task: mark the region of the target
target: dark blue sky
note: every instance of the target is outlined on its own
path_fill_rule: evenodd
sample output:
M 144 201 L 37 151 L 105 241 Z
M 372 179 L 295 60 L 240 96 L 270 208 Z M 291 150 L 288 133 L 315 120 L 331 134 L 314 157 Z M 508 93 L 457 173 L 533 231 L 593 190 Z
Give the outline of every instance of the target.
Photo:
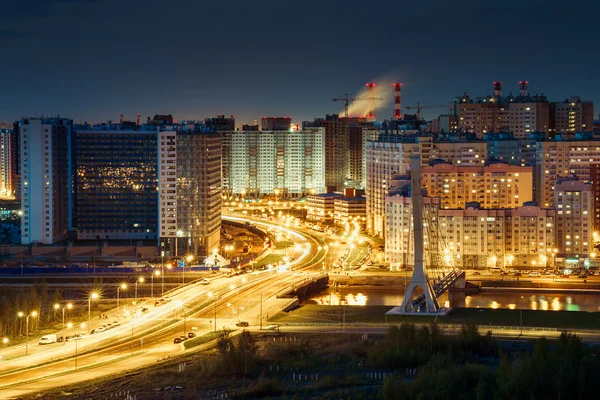
M 403 82 L 403 103 L 443 104 L 465 91 L 474 96 L 492 93 L 492 80 L 503 80 L 505 93 L 518 93 L 518 80 L 529 80 L 531 93 L 545 93 L 552 100 L 561 100 L 573 94 L 600 105 L 600 31 L 596 25 L 600 12 L 598 1 L 507 0 L 498 2 L 467 0 L 379 1 L 297 0 L 0 0 L 0 48 L 4 57 L 0 67 L 0 122 L 43 113 L 58 113 L 78 121 L 118 120 L 120 113 L 133 120 L 138 112 L 144 117 L 158 113 L 172 113 L 176 119 L 207 117 L 218 113 L 235 114 L 239 122 L 249 122 L 264 115 L 292 116 L 296 122 L 340 110 L 330 98 L 359 91 L 365 83 L 384 75 Z M 387 108 L 379 114 L 386 117 L 392 113 Z

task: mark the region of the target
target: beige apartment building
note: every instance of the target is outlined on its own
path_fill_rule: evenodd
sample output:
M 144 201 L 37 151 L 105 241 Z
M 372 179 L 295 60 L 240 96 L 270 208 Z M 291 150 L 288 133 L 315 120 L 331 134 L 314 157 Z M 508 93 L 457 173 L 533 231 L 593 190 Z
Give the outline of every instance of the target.
M 422 171 L 422 186 L 427 189 L 428 195 L 434 197 L 440 197 L 440 206 L 445 209 L 466 208 L 468 203 L 476 202 L 480 204 L 482 208 L 513 208 L 521 206 L 525 203 L 532 200 L 532 192 L 533 176 L 532 167 L 515 166 L 500 162 L 476 166 L 454 165 L 444 162 L 424 167 Z

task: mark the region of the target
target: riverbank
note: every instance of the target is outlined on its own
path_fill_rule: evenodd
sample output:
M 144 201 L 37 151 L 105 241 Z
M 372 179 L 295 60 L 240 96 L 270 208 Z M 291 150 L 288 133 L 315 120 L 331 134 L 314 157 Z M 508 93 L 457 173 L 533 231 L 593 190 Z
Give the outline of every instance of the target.
M 537 292 L 542 293 L 552 292 L 561 293 L 575 293 L 600 294 L 600 281 L 595 280 L 590 282 L 582 279 L 570 278 L 563 278 L 552 280 L 548 279 L 514 278 L 515 277 L 506 278 L 490 279 L 486 277 L 477 276 L 476 278 L 472 277 L 468 277 L 467 282 L 467 286 L 478 286 L 481 291 L 508 292 L 523 291 L 521 292 L 533 293 Z M 329 286 L 356 287 L 367 287 L 371 289 L 395 289 L 404 288 L 406 284 L 410 281 L 411 273 L 406 274 L 402 273 L 382 272 L 368 275 L 358 274 L 330 274 Z
M 340 323 L 345 320 L 346 324 L 370 323 L 375 324 L 430 323 L 436 320 L 440 324 L 462 325 L 472 323 L 483 327 L 487 325 L 516 327 L 521 326 L 532 328 L 549 328 L 561 331 L 578 330 L 600 330 L 600 312 L 552 311 L 460 308 L 455 309 L 447 316 L 384 316 L 393 307 L 387 306 L 340 306 L 304 305 L 290 312 L 281 312 L 269 319 L 280 324 L 315 323 Z

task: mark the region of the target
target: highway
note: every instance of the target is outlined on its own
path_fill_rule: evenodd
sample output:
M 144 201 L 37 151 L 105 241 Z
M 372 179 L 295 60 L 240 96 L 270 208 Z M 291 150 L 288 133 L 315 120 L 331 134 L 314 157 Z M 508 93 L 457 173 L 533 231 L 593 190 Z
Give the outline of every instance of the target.
M 296 257 L 294 261 L 288 263 L 291 270 L 276 269 L 261 271 L 229 278 L 224 277 L 214 278 L 208 286 L 197 282 L 175 290 L 167 295 L 172 300 L 156 308 L 153 304 L 141 304 L 137 307 L 146 307 L 150 311 L 141 313 L 130 305 L 122 310 L 107 312 L 112 318 L 103 321 L 96 318 L 90 328 L 98 327 L 101 322 L 111 322 L 121 314 L 121 326 L 99 334 L 85 336 L 79 340 L 42 346 L 36 344 L 40 337 L 29 338 L 29 355 L 25 356 L 23 346 L 9 347 L 1 351 L 0 372 L 0 398 L 12 397 L 56 386 L 57 379 L 70 382 L 85 380 L 115 372 L 146 365 L 165 357 L 184 353 L 183 344 L 173 344 L 173 338 L 195 330 L 198 336 L 215 329 L 215 313 L 217 330 L 225 327 L 234 329 L 238 319 L 248 321 L 252 329 L 260 325 L 261 297 L 264 320 L 269 312 L 275 313 L 282 302 L 273 298 L 276 293 L 303 278 L 302 274 L 316 266 L 316 271 L 321 272 L 321 265 L 327 256 L 328 248 L 321 246 L 322 241 L 319 236 L 266 222 L 252 220 L 255 225 L 286 234 L 295 244 Z M 248 220 L 235 217 L 223 217 L 231 220 L 244 221 Z

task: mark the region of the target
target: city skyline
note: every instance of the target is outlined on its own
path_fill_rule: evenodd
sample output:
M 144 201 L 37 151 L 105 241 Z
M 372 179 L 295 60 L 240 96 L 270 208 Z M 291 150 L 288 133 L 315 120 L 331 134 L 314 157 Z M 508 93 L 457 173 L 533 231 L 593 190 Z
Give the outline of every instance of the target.
M 291 116 L 297 122 L 340 111 L 340 104 L 331 103 L 332 98 L 360 92 L 365 83 L 384 79 L 403 82 L 402 105 L 445 104 L 466 91 L 473 97 L 491 94 L 493 81 L 503 81 L 506 92 L 518 93 L 518 81 L 529 80 L 531 93 L 543 93 L 553 102 L 576 95 L 599 104 L 600 83 L 585 78 L 594 74 L 599 55 L 594 52 L 593 27 L 581 21 L 599 9 L 595 3 L 560 11 L 549 2 L 530 1 L 525 4 L 509 1 L 494 5 L 465 2 L 416 4 L 371 3 L 366 14 L 372 23 L 354 23 L 366 17 L 364 7 L 357 2 L 306 3 L 294 6 L 266 0 L 258 4 L 228 3 L 235 9 L 227 14 L 222 3 L 177 2 L 168 6 L 156 0 L 123 4 L 112 0 L 78 1 L 57 0 L 28 2 L 9 1 L 0 6 L 2 26 L 0 39 L 6 54 L 17 54 L 0 67 L 0 76 L 4 76 L 0 121 L 10 122 L 26 116 L 57 114 L 74 118 L 74 122 L 116 120 L 124 113 L 126 119 L 135 120 L 136 115 L 173 114 L 178 120 L 195 119 L 218 114 L 234 114 L 239 124 L 251 123 L 265 115 Z M 392 117 L 392 97 L 378 113 L 378 120 Z M 585 53 L 584 63 L 563 55 L 561 48 Z M 440 110 L 425 110 L 427 119 L 436 116 Z M 510 23 L 523 15 L 528 17 L 525 23 Z M 398 19 L 384 19 L 382 15 L 399 15 Z M 501 36 L 492 34 L 499 30 L 507 32 Z

